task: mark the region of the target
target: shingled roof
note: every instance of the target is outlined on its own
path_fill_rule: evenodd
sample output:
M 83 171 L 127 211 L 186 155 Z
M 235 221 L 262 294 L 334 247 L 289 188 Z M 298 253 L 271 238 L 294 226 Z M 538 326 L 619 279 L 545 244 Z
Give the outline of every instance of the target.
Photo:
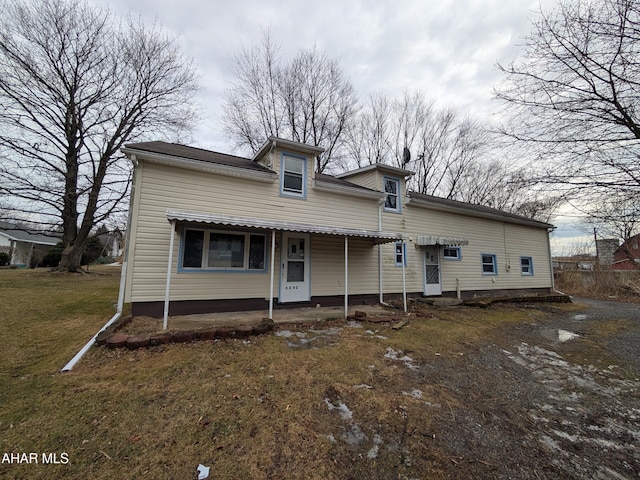
M 159 141 L 125 144 L 125 150 L 129 149 L 170 156 L 183 158 L 245 169 L 263 172 L 272 172 L 267 168 L 247 158 L 212 151 L 178 144 Z
M 514 214 L 497 209 L 481 205 L 474 204 L 413 192 L 409 192 L 408 195 L 412 201 L 425 206 L 450 211 L 456 211 L 463 214 L 497 219 L 501 218 L 508 222 L 525 224 L 541 228 L 555 228 L 551 223 L 544 222 L 520 215 Z

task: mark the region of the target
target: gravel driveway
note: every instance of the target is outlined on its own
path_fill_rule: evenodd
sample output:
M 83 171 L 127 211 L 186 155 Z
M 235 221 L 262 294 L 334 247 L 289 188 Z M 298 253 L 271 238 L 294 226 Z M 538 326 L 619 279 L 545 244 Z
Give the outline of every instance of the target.
M 640 305 L 574 299 L 585 308 L 567 313 L 552 306 L 542 307 L 550 313 L 542 319 L 532 316 L 532 322 L 502 329 L 488 344 L 473 346 L 457 361 L 442 359 L 422 369 L 426 381 L 444 385 L 459 403 L 455 408 L 441 409 L 437 414 L 432 445 L 451 456 L 450 474 L 452 478 L 540 479 L 577 478 L 600 479 L 640 479 Z

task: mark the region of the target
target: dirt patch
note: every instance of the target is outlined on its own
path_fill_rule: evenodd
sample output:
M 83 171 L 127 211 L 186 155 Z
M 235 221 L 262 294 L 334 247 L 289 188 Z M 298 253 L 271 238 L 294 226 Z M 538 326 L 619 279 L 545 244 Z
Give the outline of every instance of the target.
M 635 340 L 640 332 L 640 317 L 636 308 L 616 303 L 590 302 L 584 305 L 560 307 L 551 305 L 518 307 L 518 314 L 529 320 L 502 324 L 479 336 L 478 325 L 470 326 L 474 336 L 426 348 L 413 348 L 406 341 L 400 346 L 388 339 L 389 329 L 373 332 L 352 321 L 344 331 L 334 331 L 333 340 L 339 342 L 342 334 L 362 328 L 361 336 L 382 345 L 382 364 L 369 365 L 370 379 L 346 388 L 332 385 L 323 392 L 326 437 L 335 447 L 334 459 L 342 471 L 371 478 L 441 478 L 552 479 L 565 478 L 632 479 L 640 476 L 640 370 L 624 358 L 640 354 L 640 343 Z M 455 325 L 473 317 L 473 309 L 459 310 L 455 320 L 442 311 L 430 310 L 430 317 Z M 279 333 L 288 341 L 308 338 L 308 332 L 287 331 Z M 492 306 L 495 315 L 514 315 L 513 306 Z M 371 468 L 376 462 L 383 468 L 379 472 Z
M 420 365 L 420 370 L 429 384 L 439 384 L 446 392 L 447 408 L 434 409 L 432 446 L 450 457 L 449 475 L 453 478 L 587 478 L 604 479 L 637 478 L 640 474 L 640 380 L 637 365 L 630 365 L 624 358 L 632 353 L 637 357 L 640 350 L 637 338 L 640 327 L 637 309 L 614 303 L 590 302 L 581 313 L 548 310 L 548 316 L 500 330 L 491 343 L 475 345 L 458 357 L 444 355 L 427 364 Z M 611 322 L 620 322 L 624 318 L 625 328 L 614 328 L 610 336 L 602 335 L 603 326 Z

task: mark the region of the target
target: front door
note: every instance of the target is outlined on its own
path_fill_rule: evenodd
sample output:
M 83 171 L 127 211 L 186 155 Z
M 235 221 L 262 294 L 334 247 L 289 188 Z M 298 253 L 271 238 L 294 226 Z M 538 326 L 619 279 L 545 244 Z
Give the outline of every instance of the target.
M 425 280 L 425 285 L 424 294 L 427 296 L 438 295 L 442 295 L 442 288 L 439 262 L 440 254 L 440 247 L 436 245 L 427 247 L 424 248 Z
M 283 237 L 281 255 L 281 276 L 279 301 L 282 303 L 308 301 L 310 300 L 310 274 L 309 270 L 310 248 L 309 234 L 291 233 L 283 233 Z

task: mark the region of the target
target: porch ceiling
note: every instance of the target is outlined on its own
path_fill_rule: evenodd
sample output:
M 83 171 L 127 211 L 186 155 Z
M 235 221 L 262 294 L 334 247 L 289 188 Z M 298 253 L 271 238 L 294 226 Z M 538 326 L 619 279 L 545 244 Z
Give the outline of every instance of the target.
M 401 240 L 405 237 L 401 233 L 346 228 L 320 225 L 278 221 L 204 213 L 173 210 L 168 210 L 166 215 L 169 221 L 175 221 L 199 223 L 214 225 L 255 228 L 259 229 L 287 231 L 306 233 L 324 234 L 328 235 L 367 238 L 372 239 L 375 244 L 388 243 Z
M 469 240 L 459 237 L 437 236 L 418 236 L 416 243 L 419 246 L 441 245 L 452 246 L 465 246 L 469 244 Z

